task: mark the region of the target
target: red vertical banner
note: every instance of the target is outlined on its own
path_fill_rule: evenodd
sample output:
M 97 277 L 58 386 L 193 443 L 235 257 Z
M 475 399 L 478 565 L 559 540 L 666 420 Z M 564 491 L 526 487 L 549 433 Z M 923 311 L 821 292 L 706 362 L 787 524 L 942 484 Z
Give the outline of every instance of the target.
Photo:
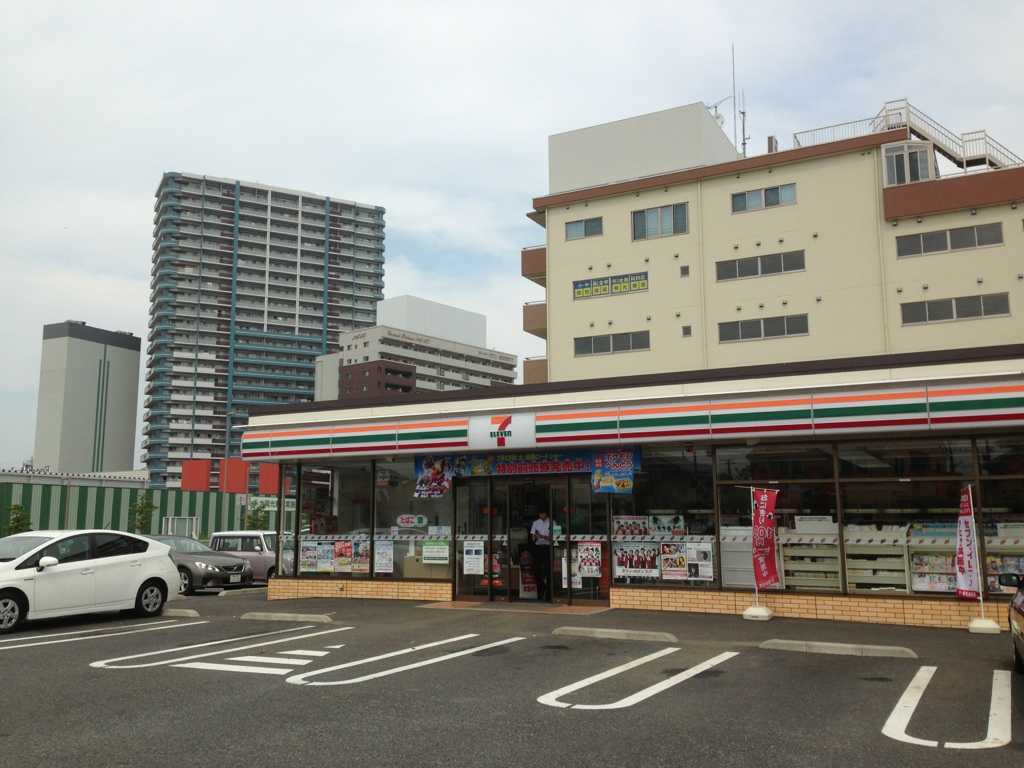
M 957 535 L 957 545 L 955 561 L 956 569 L 956 590 L 958 597 L 970 599 L 980 599 L 980 578 L 976 548 L 972 493 L 969 485 L 961 493 Z
M 780 582 L 777 566 L 775 540 L 775 517 L 774 513 L 778 491 L 754 488 L 752 492 L 752 513 L 753 535 L 752 549 L 755 585 L 759 591 Z

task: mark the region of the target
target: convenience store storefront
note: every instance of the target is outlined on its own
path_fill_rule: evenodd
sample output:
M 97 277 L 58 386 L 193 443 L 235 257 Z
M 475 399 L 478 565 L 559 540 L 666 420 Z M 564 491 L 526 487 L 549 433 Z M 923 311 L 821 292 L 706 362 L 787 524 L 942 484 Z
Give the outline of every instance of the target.
M 300 534 L 290 540 L 298 572 L 271 585 L 271 597 L 322 596 L 516 602 L 536 599 L 528 531 L 541 510 L 548 511 L 553 529 L 550 569 L 557 603 L 740 614 L 753 600 L 750 487 L 776 489 L 777 558 L 781 584 L 760 597 L 776 614 L 961 627 L 978 606 L 956 598 L 953 562 L 960 490 L 972 486 L 988 597 L 999 598 L 998 572 L 1024 572 L 1024 380 L 1002 376 L 870 387 L 829 384 L 760 394 L 681 394 L 681 386 L 663 385 L 553 393 L 550 386 L 373 407 L 339 408 L 337 402 L 254 413 L 242 440 L 245 460 L 281 463 L 281 508 L 297 510 L 284 527 Z M 995 606 L 990 614 L 1005 623 L 1005 611 Z

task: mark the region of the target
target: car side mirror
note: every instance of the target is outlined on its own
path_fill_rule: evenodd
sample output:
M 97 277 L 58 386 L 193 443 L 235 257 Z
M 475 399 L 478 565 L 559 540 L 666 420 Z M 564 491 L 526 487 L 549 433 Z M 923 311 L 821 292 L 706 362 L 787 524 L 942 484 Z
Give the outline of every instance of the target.
M 998 577 L 998 582 L 1001 586 L 1014 588 L 1017 587 L 1021 584 L 1021 577 L 1016 574 L 1000 574 Z
M 37 567 L 37 571 L 41 572 L 46 568 L 54 566 L 60 562 L 55 557 L 49 556 L 43 556 L 39 561 Z

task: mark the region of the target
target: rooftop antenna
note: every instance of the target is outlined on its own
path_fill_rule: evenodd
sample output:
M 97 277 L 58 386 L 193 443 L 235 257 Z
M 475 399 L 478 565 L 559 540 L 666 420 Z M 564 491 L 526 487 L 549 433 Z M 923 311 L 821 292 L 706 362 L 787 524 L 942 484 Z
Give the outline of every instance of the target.
M 724 124 L 724 116 L 718 112 L 718 107 L 726 101 L 732 98 L 732 96 L 727 96 L 722 99 L 712 104 L 708 104 L 704 105 L 712 112 L 717 123 L 721 126 Z
M 746 120 L 745 99 L 745 93 L 741 92 L 741 107 L 740 111 L 742 126 L 742 153 L 743 157 L 746 157 L 746 144 L 750 137 L 746 132 Z
M 736 128 L 737 124 L 736 117 L 737 104 L 736 99 L 736 88 L 735 65 L 735 46 L 733 42 L 731 46 L 732 58 L 732 91 L 733 115 L 734 149 L 737 145 L 737 141 Z

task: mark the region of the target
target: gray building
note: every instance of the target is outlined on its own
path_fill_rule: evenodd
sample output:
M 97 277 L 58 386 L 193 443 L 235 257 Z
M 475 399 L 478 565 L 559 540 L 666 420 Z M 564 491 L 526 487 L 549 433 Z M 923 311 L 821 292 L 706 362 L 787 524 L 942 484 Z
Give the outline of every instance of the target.
M 316 400 L 346 400 L 440 391 L 447 391 L 514 384 L 517 376 L 517 356 L 486 348 L 486 316 L 466 310 L 412 296 L 401 296 L 378 303 L 378 326 L 342 334 L 339 338 L 339 351 L 317 359 Z
M 238 456 L 239 425 L 244 424 L 250 406 L 313 401 L 315 358 L 338 349 L 339 335 L 376 324 L 376 303 L 383 298 L 384 252 L 384 208 L 256 183 L 177 172 L 165 174 L 156 192 L 143 449 L 152 487 L 180 488 L 182 460 Z
M 115 332 L 87 326 L 83 321 L 69 321 L 44 326 L 34 452 L 34 465 L 54 473 L 78 473 L 125 471 L 133 469 L 141 350 L 141 340 L 127 332 Z

